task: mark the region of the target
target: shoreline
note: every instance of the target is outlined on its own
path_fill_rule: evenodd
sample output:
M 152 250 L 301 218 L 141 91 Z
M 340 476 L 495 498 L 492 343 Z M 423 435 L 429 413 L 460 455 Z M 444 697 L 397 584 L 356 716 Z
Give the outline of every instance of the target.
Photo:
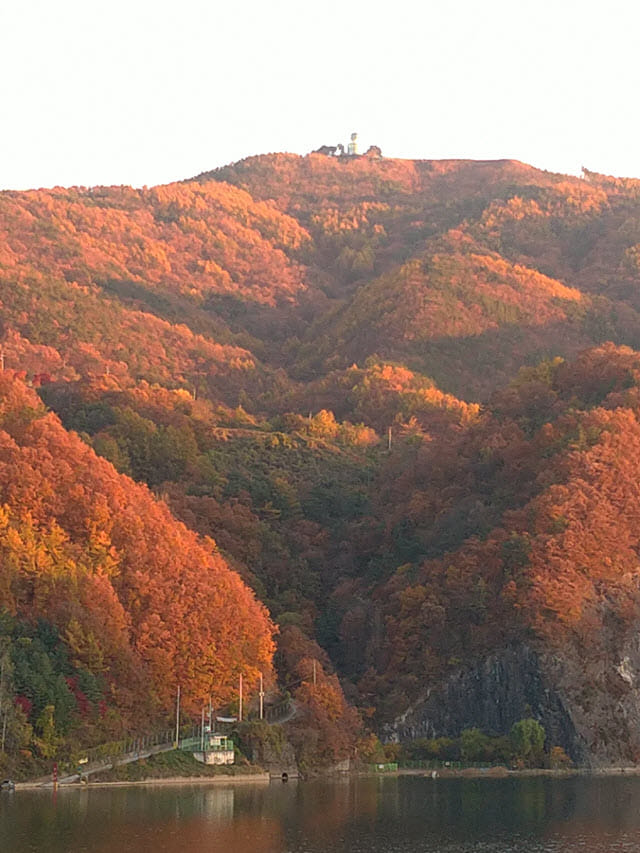
M 640 776 L 640 765 L 621 767 L 572 768 L 560 769 L 536 768 L 514 770 L 506 767 L 467 768 L 463 769 L 449 768 L 442 768 L 435 771 L 419 768 L 400 768 L 394 771 L 377 773 L 373 771 L 355 770 L 343 772 L 315 773 L 309 778 L 316 780 L 321 779 L 372 778 L 410 776 L 432 779 L 493 779 L 538 777 L 559 778 L 571 778 L 577 776 Z M 86 790 L 117 787 L 212 785 L 228 785 L 267 784 L 273 781 L 282 784 L 280 778 L 265 771 L 260 773 L 229 775 L 150 777 L 145 779 L 84 782 L 76 782 L 58 785 L 57 790 Z M 23 782 L 15 782 L 15 790 L 53 791 L 53 783 Z M 291 776 L 289 781 L 304 781 L 303 777 Z
M 640 776 L 640 764 L 630 766 L 602 767 L 581 767 L 552 769 L 548 768 L 534 768 L 512 769 L 502 766 L 456 769 L 458 768 L 440 768 L 435 771 L 421 768 L 400 768 L 394 771 L 384 772 L 362 772 L 356 775 L 367 776 L 414 776 L 437 779 L 442 778 L 494 779 L 499 778 L 535 777 L 566 778 L 580 776 Z M 434 771 L 437 775 L 433 776 Z
M 91 790 L 99 788 L 152 786 L 156 785 L 161 786 L 183 786 L 191 784 L 197 785 L 212 784 L 216 785 L 225 784 L 232 784 L 268 783 L 271 778 L 268 772 L 248 774 L 197 776 L 184 776 L 149 778 L 138 780 L 123 780 L 67 783 L 58 785 L 56 790 Z M 45 784 L 33 782 L 15 782 L 15 791 L 28 790 L 53 791 L 53 784 L 49 782 Z

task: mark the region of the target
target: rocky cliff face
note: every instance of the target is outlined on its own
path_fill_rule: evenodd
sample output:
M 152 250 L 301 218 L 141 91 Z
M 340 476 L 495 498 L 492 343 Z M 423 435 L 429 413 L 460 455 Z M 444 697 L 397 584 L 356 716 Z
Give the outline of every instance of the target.
M 461 669 L 427 692 L 423 699 L 395 721 L 386 731 L 387 737 L 403 741 L 422 737 L 457 736 L 466 728 L 477 727 L 488 733 L 507 733 L 515 721 L 533 715 L 547 731 L 547 747 L 561 745 L 576 764 L 589 766 L 626 765 L 637 763 L 640 757 L 640 636 L 635 629 L 607 644 L 603 635 L 597 649 L 568 648 L 563 655 L 538 652 L 524 643 L 499 651 L 468 667 Z
M 587 646 L 568 648 L 561 654 L 541 658 L 541 666 L 546 673 L 547 683 L 553 684 L 569 715 L 578 739 L 584 746 L 585 762 L 597 766 L 637 764 L 640 759 L 640 639 L 637 623 L 622 633 L 619 627 L 605 623 L 605 629 Z
M 425 698 L 396 720 L 385 734 L 401 741 L 424 737 L 457 736 L 466 728 L 477 727 L 488 733 L 507 733 L 513 724 L 524 717 L 532 716 L 540 721 L 547 733 L 548 744 L 562 746 L 575 762 L 584 763 L 588 760 L 589 750 L 586 742 L 577 730 L 560 690 L 555 687 L 545 672 L 546 668 L 539 655 L 527 645 L 519 645 L 498 652 L 471 666 L 458 671 L 441 684 L 427 692 Z
M 294 749 L 287 739 L 282 726 L 269 726 L 265 724 L 253 724 L 252 726 L 246 727 L 241 736 L 241 743 L 246 753 L 254 764 L 261 766 L 271 774 L 278 776 L 285 772 L 290 776 L 298 776 L 298 769 Z

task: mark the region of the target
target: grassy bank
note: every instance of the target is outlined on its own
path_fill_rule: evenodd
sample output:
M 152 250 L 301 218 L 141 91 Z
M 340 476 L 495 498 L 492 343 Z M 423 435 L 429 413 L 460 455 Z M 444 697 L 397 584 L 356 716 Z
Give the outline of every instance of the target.
M 132 763 L 117 766 L 110 770 L 91 775 L 91 784 L 98 782 L 135 782 L 149 780 L 173 779 L 177 777 L 186 778 L 205 778 L 256 775 L 263 773 L 263 769 L 252 764 L 241 758 L 233 765 L 210 766 L 199 762 L 190 753 L 180 750 L 158 754 Z

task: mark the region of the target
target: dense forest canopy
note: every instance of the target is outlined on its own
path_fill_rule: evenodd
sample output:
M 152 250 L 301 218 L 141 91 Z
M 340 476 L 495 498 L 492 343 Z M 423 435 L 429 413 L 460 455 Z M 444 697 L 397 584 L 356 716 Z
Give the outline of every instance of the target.
M 627 649 L 640 615 L 637 465 L 640 451 L 640 184 L 585 171 L 582 178 L 551 174 L 514 161 L 413 161 L 314 155 L 263 154 L 177 184 L 153 188 L 99 187 L 0 193 L 0 659 L 0 710 L 10 745 L 46 757 L 71 730 L 88 742 L 102 730 L 135 730 L 137 719 L 166 720 L 178 683 L 190 712 L 213 695 L 220 706 L 235 700 L 240 672 L 251 696 L 262 673 L 274 695 L 294 683 L 303 714 L 297 724 L 297 746 L 308 762 L 336 760 L 352 751 L 367 725 L 381 732 L 455 673 L 506 648 L 532 647 L 546 667 L 587 750 L 640 756 L 640 742 L 621 724 L 589 724 L 633 690 L 635 657 Z M 576 663 L 586 647 L 590 657 L 578 680 Z

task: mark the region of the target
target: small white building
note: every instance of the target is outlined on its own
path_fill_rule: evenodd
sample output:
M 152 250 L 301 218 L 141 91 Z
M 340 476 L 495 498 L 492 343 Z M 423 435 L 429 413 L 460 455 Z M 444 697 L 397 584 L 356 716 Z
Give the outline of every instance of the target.
M 200 762 L 209 765 L 226 765 L 233 764 L 235 759 L 234 748 L 234 743 L 232 739 L 218 733 L 211 733 L 205 732 L 204 739 L 204 750 L 194 751 L 193 754 L 195 759 Z

